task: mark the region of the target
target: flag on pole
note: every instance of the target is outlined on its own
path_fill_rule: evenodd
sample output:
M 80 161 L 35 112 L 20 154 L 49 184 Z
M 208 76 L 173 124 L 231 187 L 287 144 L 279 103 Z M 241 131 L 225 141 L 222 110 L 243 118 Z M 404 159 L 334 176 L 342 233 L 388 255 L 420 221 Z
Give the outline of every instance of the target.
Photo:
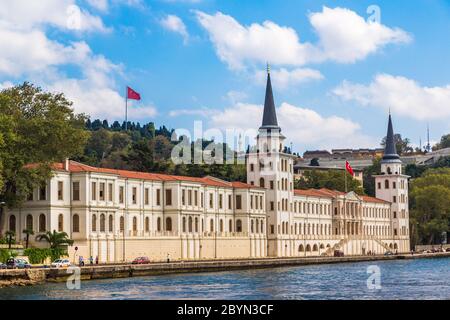
M 350 175 L 354 176 L 354 172 L 352 167 L 350 165 L 348 161 L 347 160 L 345 166 L 347 171 Z
M 134 100 L 141 100 L 141 98 L 140 94 L 133 90 L 132 88 L 128 87 L 127 88 L 127 99 Z

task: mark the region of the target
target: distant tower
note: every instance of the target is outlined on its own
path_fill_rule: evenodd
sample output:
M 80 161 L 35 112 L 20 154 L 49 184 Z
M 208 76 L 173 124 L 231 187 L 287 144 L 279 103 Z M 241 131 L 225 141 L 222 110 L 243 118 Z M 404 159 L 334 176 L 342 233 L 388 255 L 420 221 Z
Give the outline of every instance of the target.
M 432 147 L 431 149 L 430 139 L 430 135 L 429 124 L 427 124 L 427 142 L 428 140 L 427 144 L 426 149 L 427 152 L 431 152 Z
M 391 225 L 392 227 L 391 234 L 396 242 L 399 252 L 409 252 L 409 220 L 408 197 L 408 176 L 402 174 L 402 163 L 396 149 L 391 115 L 389 115 L 388 127 L 384 155 L 381 162 L 381 175 L 375 176 L 376 190 L 376 197 L 386 201 L 391 202 Z
M 272 89 L 270 73 L 270 67 L 268 64 L 267 69 L 267 81 L 263 115 L 262 123 L 257 138 L 257 146 L 254 152 L 247 154 L 247 183 L 265 188 L 266 190 L 266 204 L 265 208 L 268 216 L 267 222 L 268 256 L 290 256 L 294 255 L 294 239 L 288 230 L 290 214 L 290 205 L 293 200 L 293 163 L 295 156 L 283 153 L 285 137 L 281 133 L 281 129 L 278 124 Z

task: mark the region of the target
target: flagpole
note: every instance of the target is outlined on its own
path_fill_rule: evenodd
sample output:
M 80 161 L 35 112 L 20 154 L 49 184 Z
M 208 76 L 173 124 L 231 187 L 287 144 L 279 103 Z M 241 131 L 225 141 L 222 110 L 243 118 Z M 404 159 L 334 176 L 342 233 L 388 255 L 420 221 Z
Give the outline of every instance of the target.
M 127 109 L 128 93 L 128 89 L 126 86 L 126 90 L 125 99 L 126 103 L 125 118 L 125 131 L 127 131 Z

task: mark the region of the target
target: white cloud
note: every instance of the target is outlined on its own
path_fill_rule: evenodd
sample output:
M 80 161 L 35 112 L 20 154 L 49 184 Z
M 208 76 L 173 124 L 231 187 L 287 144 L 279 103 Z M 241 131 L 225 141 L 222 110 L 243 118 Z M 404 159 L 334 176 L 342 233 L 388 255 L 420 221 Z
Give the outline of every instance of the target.
M 287 143 L 293 142 L 295 151 L 306 148 L 323 149 L 327 149 L 345 147 L 373 147 L 378 145 L 378 140 L 367 136 L 362 133 L 360 125 L 348 119 L 336 116 L 325 117 L 311 109 L 298 107 L 287 103 L 283 103 L 277 110 L 278 121 L 283 133 L 287 138 Z M 263 106 L 259 105 L 241 103 L 237 103 L 236 105 L 217 112 L 210 117 L 210 126 L 216 128 L 223 130 L 229 129 L 240 130 L 251 130 L 257 128 L 261 125 Z
M 30 80 L 46 90 L 64 93 L 68 99 L 72 101 L 75 112 L 88 114 L 92 117 L 115 119 L 123 119 L 125 111 L 124 97 L 116 90 L 115 77 L 122 75 L 122 66 L 114 63 L 103 56 L 94 53 L 86 42 L 82 41 L 72 42 L 68 44 L 50 39 L 46 31 L 56 29 L 66 29 L 66 8 L 76 2 L 71 0 L 54 1 L 50 0 L 36 1 L 9 1 L 0 8 L 0 80 L 9 80 L 0 85 L 4 87 L 22 79 Z M 156 113 L 156 109 L 152 106 L 138 106 L 130 106 L 130 118 L 145 117 L 153 117 Z M 80 75 L 70 79 L 64 72 L 67 66 L 71 67 Z M 86 16 L 84 8 L 80 8 L 81 15 Z M 16 13 L 9 17 L 10 12 Z
M 354 101 L 364 106 L 378 107 L 386 111 L 390 108 L 393 113 L 419 120 L 428 120 L 435 119 L 450 118 L 450 85 L 438 87 L 424 87 L 414 80 L 399 76 L 394 76 L 387 74 L 378 74 L 369 85 L 357 84 L 345 81 L 331 92 L 345 101 Z
M 406 43 L 411 41 L 411 36 L 404 31 L 398 28 L 390 28 L 377 22 L 368 22 L 353 11 L 343 8 L 332 8 L 323 7 L 322 12 L 313 13 L 309 15 L 310 22 L 319 39 L 317 46 L 319 55 L 315 57 L 310 57 L 312 61 L 319 61 L 330 60 L 342 63 L 352 63 L 365 58 L 370 54 L 374 53 L 386 45 L 392 43 Z
M 261 24 L 256 23 L 246 26 L 242 25 L 231 16 L 218 12 L 212 16 L 200 11 L 196 11 L 197 19 L 203 28 L 207 31 L 219 57 L 223 61 L 232 69 L 241 69 L 250 63 L 264 63 L 268 61 L 272 64 L 297 66 L 330 60 L 342 63 L 349 63 L 363 59 L 368 55 L 373 53 L 389 43 L 401 43 L 410 41 L 410 35 L 398 28 L 392 29 L 377 22 L 367 22 L 360 16 L 348 9 L 323 7 L 323 11 L 309 15 L 309 20 L 319 39 L 316 45 L 306 42 L 301 42 L 297 32 L 292 28 L 279 25 L 271 21 L 265 21 Z
M 203 107 L 204 108 L 190 109 L 178 109 L 172 110 L 169 112 L 169 116 L 174 117 L 182 116 L 186 115 L 193 116 L 197 116 L 206 117 L 211 116 L 216 113 L 216 110 Z
M 37 1 L 21 0 L 17 0 L 11 1 L 3 0 L 0 9 L 0 19 L 2 27 L 8 27 L 9 29 L 24 30 L 30 30 L 47 25 L 70 31 L 95 31 L 106 32 L 111 30 L 105 27 L 100 17 L 91 15 L 90 13 L 76 5 L 76 0 L 41 0 Z
M 96 9 L 104 12 L 108 10 L 109 6 L 108 0 L 87 0 L 88 4 L 94 8 Z
M 284 68 L 278 69 L 272 69 L 271 72 L 272 77 L 271 78 L 272 84 L 278 89 L 286 89 L 291 86 L 300 84 L 311 81 L 316 81 L 321 80 L 325 77 L 318 71 L 313 69 L 305 68 L 295 68 L 291 70 Z M 265 71 L 257 71 L 255 75 L 256 81 L 261 84 L 266 84 L 267 74 Z
M 166 29 L 172 32 L 174 32 L 180 34 L 183 38 L 186 43 L 188 41 L 189 35 L 187 31 L 186 25 L 184 23 L 178 16 L 174 15 L 167 15 L 166 17 L 160 20 L 161 25 Z

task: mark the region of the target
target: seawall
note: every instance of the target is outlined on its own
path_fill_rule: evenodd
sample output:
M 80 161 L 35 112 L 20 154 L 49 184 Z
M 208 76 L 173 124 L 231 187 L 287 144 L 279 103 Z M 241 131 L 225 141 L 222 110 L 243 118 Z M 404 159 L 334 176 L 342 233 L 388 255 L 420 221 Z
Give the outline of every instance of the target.
M 105 279 L 180 273 L 188 273 L 222 271 L 239 270 L 261 268 L 274 268 L 278 267 L 342 263 L 376 261 L 410 259 L 433 258 L 450 257 L 450 252 L 444 253 L 418 254 L 402 254 L 390 256 L 356 256 L 342 257 L 274 258 L 244 259 L 217 260 L 201 261 L 179 261 L 167 263 L 154 263 L 143 265 L 120 264 L 114 265 L 101 265 L 87 266 L 80 268 L 80 276 L 81 280 Z M 48 282 L 61 282 L 66 281 L 68 277 L 72 275 L 74 271 L 63 268 L 34 268 L 25 270 L 0 270 L 0 288 L 3 286 L 18 286 L 31 285 Z

